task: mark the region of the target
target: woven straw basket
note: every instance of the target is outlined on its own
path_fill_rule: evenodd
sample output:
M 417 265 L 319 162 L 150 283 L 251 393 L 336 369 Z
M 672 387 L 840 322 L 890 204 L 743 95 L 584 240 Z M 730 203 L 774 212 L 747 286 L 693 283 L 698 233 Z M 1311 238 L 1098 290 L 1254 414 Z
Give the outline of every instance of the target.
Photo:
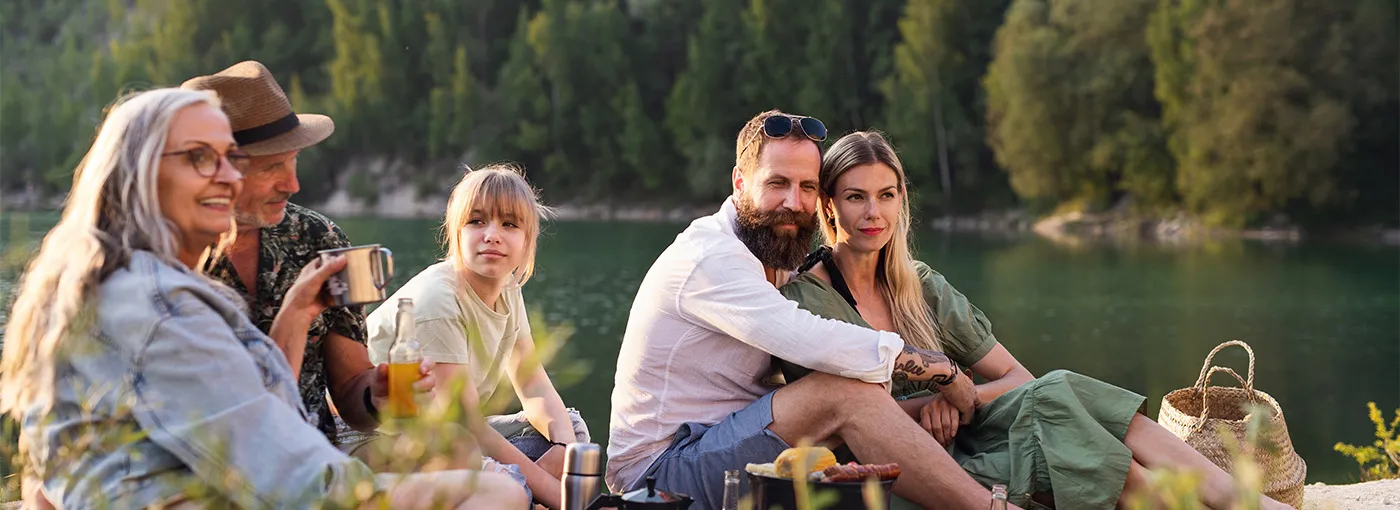
M 1158 419 L 1159 423 L 1227 472 L 1232 472 L 1234 460 L 1229 445 L 1240 445 L 1246 437 L 1246 427 L 1251 418 L 1242 406 L 1251 403 L 1263 404 L 1269 414 L 1266 428 L 1260 438 L 1260 448 L 1255 448 L 1253 457 L 1264 477 L 1263 493 L 1274 499 L 1297 508 L 1302 508 L 1306 465 L 1293 448 L 1282 411 L 1277 401 L 1268 394 L 1254 389 L 1255 358 L 1252 349 L 1243 341 L 1234 340 L 1217 345 L 1209 354 L 1194 386 L 1169 392 L 1163 399 Z M 1224 348 L 1233 345 L 1241 346 L 1249 355 L 1248 378 L 1242 378 L 1231 368 L 1212 366 L 1213 357 Z M 1209 387 L 1209 379 L 1217 372 L 1229 373 L 1240 383 L 1241 387 Z M 1222 437 L 1221 430 L 1227 435 L 1233 435 L 1233 442 Z

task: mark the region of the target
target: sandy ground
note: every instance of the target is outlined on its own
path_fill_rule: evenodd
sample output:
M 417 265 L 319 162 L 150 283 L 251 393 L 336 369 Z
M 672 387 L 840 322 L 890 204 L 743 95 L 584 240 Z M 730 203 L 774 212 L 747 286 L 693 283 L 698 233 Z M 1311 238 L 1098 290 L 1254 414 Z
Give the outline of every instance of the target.
M 1331 486 L 1319 483 L 1305 486 L 1304 507 L 1300 510 L 1396 509 L 1400 509 L 1400 479 Z

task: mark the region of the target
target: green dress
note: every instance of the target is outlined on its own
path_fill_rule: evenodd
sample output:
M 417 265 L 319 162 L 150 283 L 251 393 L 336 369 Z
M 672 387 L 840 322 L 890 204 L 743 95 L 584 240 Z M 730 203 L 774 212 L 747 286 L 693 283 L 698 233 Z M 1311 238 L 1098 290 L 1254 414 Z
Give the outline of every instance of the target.
M 1033 494 L 1052 493 L 1056 509 L 1114 509 L 1121 493 L 1132 456 L 1122 441 L 1132 418 L 1145 401 L 1143 396 L 1073 372 L 1056 370 L 1005 393 L 978 409 L 971 424 L 961 427 L 948 452 L 972 477 L 984 485 L 1005 484 L 1012 503 L 1025 508 L 1045 508 L 1029 498 Z M 945 353 L 962 367 L 970 367 L 983 358 L 997 343 L 988 319 L 940 274 L 920 262 L 916 263 L 927 301 L 934 313 Z M 801 307 L 823 317 L 869 327 L 854 308 L 827 282 L 808 273 L 799 274 L 779 290 Z M 926 394 L 931 388 L 907 385 L 891 389 L 897 399 Z M 778 360 L 789 383 L 811 370 Z

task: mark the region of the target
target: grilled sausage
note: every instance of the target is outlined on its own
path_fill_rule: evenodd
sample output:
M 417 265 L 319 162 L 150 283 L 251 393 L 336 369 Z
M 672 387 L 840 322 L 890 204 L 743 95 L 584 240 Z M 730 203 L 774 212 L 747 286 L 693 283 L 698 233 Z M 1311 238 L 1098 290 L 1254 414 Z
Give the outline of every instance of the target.
M 839 465 L 826 468 L 823 472 L 826 482 L 852 482 L 861 481 L 871 477 L 876 477 L 880 480 L 891 480 L 897 478 L 900 474 L 900 467 L 896 464 L 867 465 L 851 463 L 844 465 Z

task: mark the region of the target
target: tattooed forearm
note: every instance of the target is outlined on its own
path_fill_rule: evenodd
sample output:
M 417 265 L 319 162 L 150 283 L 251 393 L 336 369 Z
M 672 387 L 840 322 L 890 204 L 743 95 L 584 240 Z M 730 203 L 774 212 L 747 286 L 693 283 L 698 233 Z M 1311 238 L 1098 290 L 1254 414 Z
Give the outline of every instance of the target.
M 942 353 L 906 345 L 896 361 L 893 377 L 897 380 L 930 381 L 940 384 L 949 384 L 956 376 L 956 370 L 951 360 Z
M 896 364 L 894 368 L 895 372 L 908 376 L 912 376 L 916 377 L 924 375 L 927 371 L 925 366 L 921 366 L 911 359 L 907 359 L 904 361 Z
M 944 353 L 922 349 L 914 347 L 906 346 L 904 350 L 918 356 L 924 367 L 930 367 L 931 365 L 942 364 L 951 365 L 951 360 Z
M 930 381 L 940 385 L 946 385 L 951 383 L 955 378 L 955 374 L 935 374 L 929 378 Z

